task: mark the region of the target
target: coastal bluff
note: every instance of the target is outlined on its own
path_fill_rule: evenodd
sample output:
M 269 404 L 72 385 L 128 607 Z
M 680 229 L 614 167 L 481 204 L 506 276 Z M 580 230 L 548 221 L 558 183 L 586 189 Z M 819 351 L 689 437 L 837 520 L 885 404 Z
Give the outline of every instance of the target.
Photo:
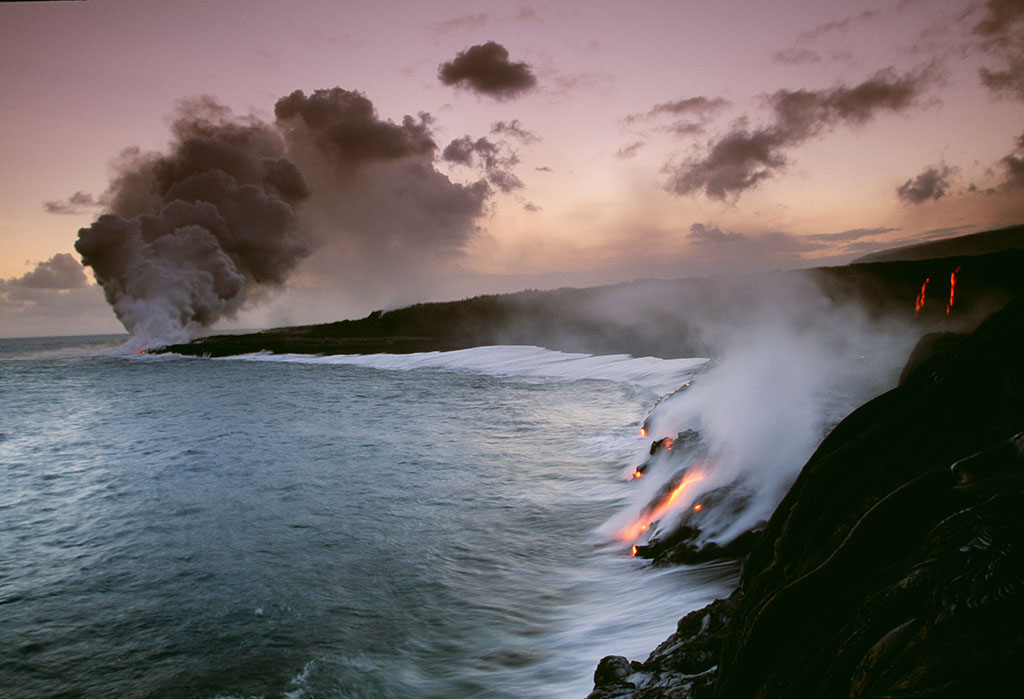
M 1024 429 L 1024 299 L 1016 299 L 967 334 L 939 333 L 923 337 L 909 359 L 898 386 L 855 410 L 823 440 L 745 558 L 740 582 L 733 595 L 682 617 L 675 632 L 642 662 L 609 655 L 598 664 L 591 699 L 667 697 L 749 697 L 1016 696 L 1024 682 Z

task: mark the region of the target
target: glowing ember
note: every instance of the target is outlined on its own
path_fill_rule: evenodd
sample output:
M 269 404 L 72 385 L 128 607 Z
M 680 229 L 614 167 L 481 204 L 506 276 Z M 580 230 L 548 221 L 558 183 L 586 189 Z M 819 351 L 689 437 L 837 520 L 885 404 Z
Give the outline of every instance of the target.
M 693 508 L 694 511 L 700 511 L 702 508 L 702 504 L 696 504 Z
M 674 443 L 674 441 L 672 438 L 666 437 L 663 442 L 663 445 L 666 450 L 671 450 Z
M 647 436 L 647 432 L 646 427 L 641 427 L 640 430 L 640 435 L 641 437 L 645 437 Z
M 636 556 L 638 551 L 636 545 L 633 545 L 631 550 L 631 554 L 634 558 Z
M 945 315 L 949 315 L 954 304 L 955 290 L 957 282 L 956 275 L 960 271 L 961 267 L 958 266 L 950 275 L 950 293 Z
M 643 477 L 644 476 L 643 472 L 638 469 L 637 469 L 633 472 L 632 477 L 634 479 L 639 479 Z
M 921 287 L 920 291 L 917 297 L 915 304 L 915 314 L 919 313 L 923 307 L 925 302 L 926 290 L 927 286 L 931 279 L 927 277 Z
M 689 485 L 704 479 L 704 473 L 694 473 L 686 477 L 664 498 L 651 508 L 645 510 L 637 521 L 623 530 L 620 534 L 621 541 L 630 541 L 635 539 L 647 530 L 651 523 L 659 519 L 672 509 L 679 498 Z

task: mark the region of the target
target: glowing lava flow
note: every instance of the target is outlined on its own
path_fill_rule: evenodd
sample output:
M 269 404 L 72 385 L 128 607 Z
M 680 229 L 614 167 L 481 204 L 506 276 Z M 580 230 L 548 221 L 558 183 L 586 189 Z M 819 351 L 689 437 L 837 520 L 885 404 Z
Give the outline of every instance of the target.
M 640 518 L 621 532 L 619 537 L 624 541 L 631 541 L 635 539 L 648 529 L 651 523 L 659 519 L 672 509 L 675 503 L 690 484 L 703 480 L 705 476 L 701 473 L 694 473 L 686 477 L 663 499 L 653 507 L 641 514 Z
M 956 275 L 960 271 L 961 267 L 958 266 L 951 274 L 950 279 L 950 293 L 946 311 L 947 317 L 950 313 L 954 303 L 955 294 L 955 290 L 957 282 Z
M 930 278 L 926 278 L 917 297 L 915 304 L 915 314 L 919 313 L 922 309 L 925 303 L 926 289 L 930 281 Z

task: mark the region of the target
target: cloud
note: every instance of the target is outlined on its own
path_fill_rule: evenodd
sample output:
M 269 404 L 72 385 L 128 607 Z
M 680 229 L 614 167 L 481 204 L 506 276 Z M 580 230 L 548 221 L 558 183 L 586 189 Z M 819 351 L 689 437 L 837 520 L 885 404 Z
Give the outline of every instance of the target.
M 527 145 L 531 145 L 540 142 L 541 138 L 524 127 L 518 119 L 514 119 L 508 122 L 504 121 L 498 121 L 492 124 L 490 132 L 492 134 L 511 137 L 516 139 Z
M 789 48 L 777 51 L 772 55 L 773 60 L 780 63 L 798 65 L 820 63 L 823 59 L 820 53 L 806 48 L 796 47 Z
M 1005 190 L 1024 188 L 1024 132 L 1017 140 L 1017 148 L 999 161 L 1006 171 L 1006 175 L 1001 187 Z
M 797 37 L 798 42 L 816 40 L 822 36 L 839 32 L 844 32 L 854 23 L 870 19 L 878 13 L 869 9 L 855 15 L 848 16 L 840 20 L 829 21 L 811 29 L 801 32 Z
M 486 26 L 489 22 L 489 15 L 485 12 L 464 15 L 436 23 L 432 25 L 435 32 L 440 33 L 447 33 L 453 31 L 465 29 L 478 29 Z
M 830 245 L 838 243 L 848 243 L 860 240 L 867 237 L 872 237 L 899 230 L 899 228 L 883 227 L 878 228 L 864 229 L 865 228 L 851 229 L 835 233 L 817 234 L 812 234 L 801 236 L 803 239 L 818 243 L 825 243 Z
M 984 7 L 985 15 L 972 29 L 972 33 L 980 39 L 980 48 L 1003 64 L 998 70 L 986 67 L 979 68 L 979 75 L 983 84 L 995 93 L 1006 94 L 1017 99 L 1024 100 L 1024 5 L 1018 0 L 988 0 Z
M 467 167 L 478 166 L 489 183 L 501 191 L 507 193 L 525 187 L 524 183 L 513 171 L 519 160 L 518 155 L 505 140 L 493 141 L 485 137 L 474 139 L 469 136 L 464 136 L 451 141 L 442 152 L 442 160 Z M 490 135 L 509 136 L 527 144 L 535 143 L 540 139 L 522 126 L 518 119 L 511 122 L 499 121 L 492 125 Z
M 91 194 L 80 191 L 77 191 L 65 200 L 48 201 L 44 203 L 44 209 L 47 213 L 65 215 L 80 214 L 94 209 L 102 205 Z
M 55 328 L 60 328 L 63 333 L 71 334 L 96 332 L 97 328 L 112 331 L 110 311 L 98 287 L 87 284 L 87 278 L 83 268 L 73 256 L 67 253 L 57 253 L 48 260 L 39 263 L 30 271 L 19 277 L 0 279 L 0 316 L 3 320 L 3 333 L 13 336 L 33 336 L 53 334 Z
M 431 116 L 421 112 L 418 120 L 406 115 L 400 125 L 378 119 L 372 102 L 362 93 L 336 87 L 316 91 L 308 96 L 300 89 L 278 100 L 275 106 L 275 115 L 293 135 L 300 130 L 313 139 L 313 145 L 339 164 L 354 167 L 367 162 L 376 162 L 431 155 L 436 147 L 430 132 Z
M 455 85 L 464 86 L 479 93 L 499 99 L 511 99 L 535 87 L 538 82 L 529 65 L 523 62 L 510 62 L 508 49 L 493 41 L 472 46 L 456 55 L 454 59 L 439 65 L 438 78 L 446 85 Z
M 645 121 L 651 121 L 667 115 L 674 120 L 662 128 L 679 136 L 692 135 L 702 133 L 709 122 L 723 109 L 731 103 L 727 99 L 717 97 L 696 96 L 657 104 L 644 112 L 631 114 L 623 118 L 623 123 L 630 125 Z
M 852 87 L 841 86 L 826 90 L 778 90 L 767 98 L 774 119 L 765 127 L 751 131 L 744 127 L 738 128 L 712 143 L 705 155 L 666 168 L 670 175 L 668 189 L 681 196 L 703 190 L 709 198 L 723 200 L 755 187 L 761 181 L 784 169 L 788 162 L 786 150 L 840 126 L 860 126 L 882 112 L 901 112 L 913 105 L 930 79 L 929 70 L 898 75 L 891 70 L 885 70 Z
M 616 156 L 621 159 L 629 159 L 634 157 L 645 144 L 643 141 L 636 141 L 621 148 L 617 151 Z
M 78 288 L 86 285 L 87 279 L 82 266 L 73 256 L 67 253 L 58 253 L 46 261 L 41 262 L 31 271 L 18 278 L 7 279 L 6 284 L 11 287 L 63 290 Z
M 914 178 L 908 180 L 896 190 L 899 199 L 910 204 L 920 204 L 930 200 L 937 200 L 946 194 L 951 185 L 949 178 L 956 170 L 948 166 L 944 164 L 927 168 Z
M 699 245 L 719 245 L 740 242 L 744 242 L 750 240 L 745 235 L 733 232 L 725 233 L 716 227 L 708 227 L 704 224 L 698 223 L 694 223 L 691 227 L 691 231 L 687 239 Z

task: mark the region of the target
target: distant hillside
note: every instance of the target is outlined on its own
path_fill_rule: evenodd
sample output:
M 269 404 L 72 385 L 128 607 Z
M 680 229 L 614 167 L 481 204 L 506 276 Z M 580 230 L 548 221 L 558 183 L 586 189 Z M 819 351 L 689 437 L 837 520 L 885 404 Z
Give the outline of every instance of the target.
M 872 253 L 857 259 L 854 263 L 893 261 L 908 261 L 960 256 L 976 255 L 997 252 L 1009 249 L 1024 249 L 1024 224 L 1014 226 L 920 244 L 890 249 Z
M 1024 294 L 1024 248 L 988 254 L 925 260 L 882 262 L 744 276 L 660 281 L 641 281 L 611 286 L 482 296 L 460 301 L 421 304 L 386 312 L 375 312 L 364 318 L 317 325 L 273 329 L 251 334 L 214 336 L 163 349 L 183 354 L 221 356 L 266 351 L 276 353 L 327 354 L 401 353 L 452 350 L 499 344 L 534 345 L 561 351 L 665 357 L 713 356 L 731 329 L 745 327 L 763 317 L 783 314 L 807 323 L 834 322 L 843 316 L 843 308 L 853 303 L 873 318 L 888 317 L 921 324 L 924 331 L 939 324 L 950 330 L 971 328 L 1010 299 Z M 958 270 L 955 311 L 947 317 L 946 310 L 953 272 Z M 930 280 L 927 301 L 920 313 L 915 313 L 915 301 L 926 279 Z

